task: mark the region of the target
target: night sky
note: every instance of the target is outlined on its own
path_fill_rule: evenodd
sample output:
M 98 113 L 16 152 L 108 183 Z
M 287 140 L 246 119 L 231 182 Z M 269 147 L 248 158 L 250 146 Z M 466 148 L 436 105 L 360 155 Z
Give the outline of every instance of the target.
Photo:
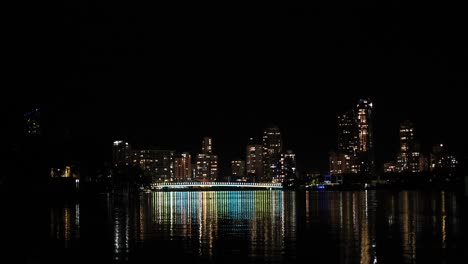
M 398 123 L 407 118 L 416 123 L 416 135 L 426 152 L 432 144 L 443 142 L 461 156 L 466 155 L 466 97 L 459 95 L 467 86 L 468 45 L 464 39 L 462 14 L 439 14 L 404 12 L 397 5 L 383 13 L 370 9 L 342 9 L 331 11 L 309 7 L 220 8 L 216 13 L 203 8 L 146 7 L 117 2 L 91 2 L 65 3 L 64 29 L 47 28 L 40 34 L 35 33 L 42 25 L 34 25 L 26 31 L 37 44 L 28 46 L 23 54 L 31 63 L 25 64 L 29 77 L 21 79 L 10 100 L 3 104 L 7 112 L 8 130 L 14 138 L 18 130 L 22 112 L 35 107 L 43 108 L 48 120 L 47 129 L 65 131 L 75 143 L 72 148 L 78 158 L 99 161 L 109 160 L 113 139 L 125 139 L 137 147 L 172 149 L 194 153 L 201 151 L 202 136 L 213 136 L 215 150 L 225 167 L 232 158 L 245 158 L 245 147 L 250 137 L 260 140 L 264 126 L 275 124 L 280 127 L 286 148 L 296 151 L 300 168 L 315 168 L 323 170 L 328 168 L 328 152 L 336 148 L 336 116 L 355 106 L 359 97 L 372 96 L 375 104 L 375 130 L 377 161 L 381 163 L 394 159 L 398 148 Z M 43 66 L 44 61 L 52 62 L 52 68 Z

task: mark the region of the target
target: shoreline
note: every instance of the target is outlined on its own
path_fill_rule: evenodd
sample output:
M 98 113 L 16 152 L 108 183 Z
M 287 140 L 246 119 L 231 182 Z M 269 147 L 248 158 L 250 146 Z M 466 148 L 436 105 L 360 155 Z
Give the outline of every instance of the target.
M 24 187 L 20 189 L 3 185 L 5 186 L 0 186 L 0 196 L 6 196 L 24 194 L 38 199 L 50 197 L 51 198 L 69 198 L 74 199 L 89 198 L 106 195 L 117 196 L 129 196 L 140 195 L 144 193 L 161 192 L 191 192 L 214 191 L 267 191 L 271 190 L 304 192 L 305 191 L 334 191 L 338 192 L 361 191 L 369 191 L 373 190 L 378 191 L 420 191 L 424 192 L 431 191 L 446 191 L 459 193 L 468 199 L 468 195 L 464 189 L 459 185 L 455 186 L 451 185 L 442 187 L 428 186 L 392 186 L 388 185 L 374 186 L 370 186 L 364 187 L 360 185 L 345 186 L 341 185 L 329 186 L 325 185 L 324 187 L 314 186 L 303 186 L 276 188 L 264 188 L 242 187 L 199 187 L 177 188 L 152 189 L 129 191 L 109 191 L 87 190 L 77 190 L 73 191 L 65 190 L 52 190 L 37 188 L 33 186 Z

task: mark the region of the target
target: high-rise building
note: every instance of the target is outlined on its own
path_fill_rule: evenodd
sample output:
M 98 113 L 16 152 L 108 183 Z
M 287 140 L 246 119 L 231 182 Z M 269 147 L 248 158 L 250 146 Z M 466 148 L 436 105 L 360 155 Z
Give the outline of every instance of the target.
M 264 162 L 263 156 L 264 152 L 263 149 L 263 145 L 247 145 L 246 152 L 246 170 L 248 178 L 253 177 L 252 181 L 259 182 L 271 181 L 271 179 L 264 176 Z
M 373 174 L 375 169 L 373 134 L 373 103 L 367 99 L 360 99 L 355 111 L 349 111 L 342 115 L 338 116 L 338 151 L 330 154 L 330 172 L 333 174 L 347 174 L 354 173 Z
M 209 160 L 206 156 L 206 154 L 199 154 L 197 155 L 196 166 L 197 170 L 196 171 L 196 179 L 200 181 L 209 181 L 210 177 L 209 168 L 210 161 Z
M 346 170 L 347 172 L 347 167 L 346 163 L 347 161 L 345 155 L 341 153 L 331 152 L 329 156 L 330 172 L 331 174 L 336 175 L 340 175 L 345 174 Z
M 132 164 L 141 168 L 144 172 L 150 174 L 154 182 L 163 181 L 171 181 L 175 180 L 175 170 L 174 157 L 175 151 L 171 150 L 133 150 L 132 153 Z
M 41 117 L 40 110 L 37 108 L 33 110 L 24 114 L 25 122 L 25 133 L 28 135 L 40 135 L 41 133 Z
M 358 173 L 359 169 L 357 157 L 359 152 L 358 129 L 356 121 L 356 116 L 354 111 L 350 111 L 338 117 L 338 151 L 337 155 L 343 155 L 345 160 L 344 170 L 340 170 L 344 174 L 354 173 Z
M 156 151 L 152 150 L 134 150 L 130 153 L 132 153 L 131 160 L 132 165 L 140 167 L 143 171 L 148 172 L 155 172 L 154 170 L 157 157 L 156 156 Z
M 117 141 L 113 141 L 113 153 L 112 158 L 114 167 L 115 166 L 119 166 L 130 165 L 132 153 L 131 152 L 131 148 L 128 142 L 125 142 L 121 140 Z
M 296 159 L 296 155 L 290 150 L 287 151 L 287 152 L 280 155 L 280 157 L 278 169 L 279 173 L 277 174 L 273 180 L 274 182 L 281 183 L 287 181 L 291 181 L 296 180 L 297 176 Z
M 245 161 L 243 160 L 232 160 L 231 163 L 231 172 L 232 176 L 239 179 L 239 178 L 241 179 L 245 177 Z
M 419 144 L 416 144 L 414 126 L 411 121 L 405 120 L 400 126 L 400 147 L 396 163 L 396 168 L 397 172 L 411 172 L 416 173 L 428 170 L 428 161 L 426 156 L 421 153 Z
M 266 180 L 271 180 L 277 175 L 278 171 L 278 164 L 282 150 L 283 145 L 282 142 L 281 132 L 277 126 L 271 126 L 263 130 L 263 163 L 264 169 L 263 173 Z
M 370 100 L 366 99 L 361 99 L 357 106 L 357 121 L 359 149 L 359 156 L 358 160 L 360 168 L 361 173 L 373 174 L 375 169 L 374 151 L 373 130 L 373 104 Z
M 198 154 L 197 157 L 197 176 L 196 178 L 201 181 L 217 181 L 218 177 L 218 160 L 217 155 Z
M 192 176 L 192 170 L 191 157 L 190 153 L 186 152 L 183 152 L 180 157 L 175 158 L 175 180 L 178 181 L 186 181 L 191 180 Z
M 213 154 L 212 143 L 212 139 L 209 137 L 205 137 L 202 142 L 202 154 L 197 154 L 196 168 L 197 168 L 196 172 L 196 176 L 197 180 L 204 181 L 218 181 L 218 155 Z
M 157 180 L 162 181 L 171 181 L 173 180 L 175 175 L 174 172 L 174 161 L 175 151 L 171 150 L 157 150 L 156 153 L 156 176 Z
M 338 150 L 344 154 L 355 155 L 359 149 L 358 140 L 358 133 L 356 120 L 356 116 L 354 111 L 350 111 L 338 117 Z
M 405 171 L 412 171 L 420 165 L 416 165 L 416 159 L 419 163 L 419 152 L 414 153 L 414 127 L 412 122 L 408 121 L 404 121 L 400 127 L 400 149 L 399 154 L 397 159 L 398 167 L 398 171 L 402 172 Z
M 208 137 L 205 137 L 202 142 L 202 154 L 212 154 L 212 138 Z

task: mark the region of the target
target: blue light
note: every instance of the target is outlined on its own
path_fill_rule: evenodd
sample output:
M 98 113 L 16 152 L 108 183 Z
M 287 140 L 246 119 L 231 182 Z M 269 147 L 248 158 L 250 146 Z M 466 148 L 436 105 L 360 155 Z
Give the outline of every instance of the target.
M 317 189 L 325 189 L 325 186 L 323 185 L 319 185 L 318 184 Z

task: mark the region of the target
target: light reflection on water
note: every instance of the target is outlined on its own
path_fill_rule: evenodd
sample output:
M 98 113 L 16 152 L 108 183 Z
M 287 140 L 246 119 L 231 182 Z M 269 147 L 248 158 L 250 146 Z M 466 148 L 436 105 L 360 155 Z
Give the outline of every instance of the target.
M 140 219 L 151 219 L 151 223 L 140 223 L 140 226 L 152 226 L 154 230 L 147 230 L 145 235 L 140 236 L 141 240 L 149 239 L 168 240 L 181 240 L 186 242 L 184 250 L 188 252 L 192 252 L 198 256 L 211 258 L 217 252 L 230 253 L 216 247 L 216 241 L 227 239 L 249 245 L 245 253 L 254 258 L 268 259 L 272 256 L 278 257 L 287 250 L 285 240 L 294 241 L 296 223 L 295 210 L 295 193 L 278 191 L 220 191 L 218 192 L 158 192 L 150 194 L 150 200 L 144 199 L 143 208 L 151 208 L 150 211 L 140 211 L 149 216 L 140 216 Z
M 62 241 L 65 248 L 71 247 L 71 242 L 79 239 L 80 233 L 80 218 L 79 203 L 76 203 L 57 208 L 57 207 L 50 209 L 50 230 L 49 234 L 50 238 L 55 240 Z
M 101 221 L 83 212 L 83 206 L 78 203 L 60 208 L 50 208 L 50 240 L 61 241 L 64 248 L 77 247 L 73 242 L 80 240 L 80 231 L 87 230 L 103 236 L 112 235 L 112 260 L 123 261 L 134 261 L 162 255 L 178 255 L 211 262 L 234 262 L 239 260 L 258 263 L 292 263 L 296 262 L 335 263 L 424 263 L 428 260 L 449 264 L 447 251 L 460 246 L 460 221 L 457 195 L 446 192 L 423 193 L 419 192 L 388 192 L 380 191 L 344 192 L 298 192 L 274 190 L 262 191 L 157 192 L 133 197 L 107 197 L 103 203 L 105 214 L 102 220 L 108 231 L 93 229 L 93 221 Z

